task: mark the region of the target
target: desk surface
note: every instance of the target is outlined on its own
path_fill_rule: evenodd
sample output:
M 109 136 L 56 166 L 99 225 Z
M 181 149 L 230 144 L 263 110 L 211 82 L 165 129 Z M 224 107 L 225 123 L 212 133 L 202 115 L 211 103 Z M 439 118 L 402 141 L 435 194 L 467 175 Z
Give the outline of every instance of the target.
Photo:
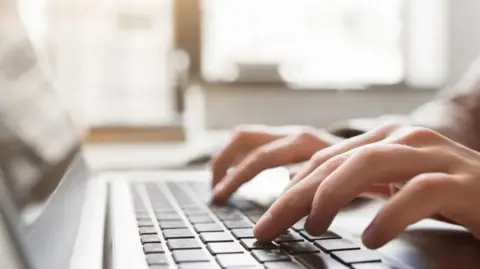
M 206 154 L 210 154 L 219 150 L 229 139 L 231 132 L 227 131 L 209 131 L 190 138 L 184 143 L 124 143 L 86 144 L 83 148 L 83 153 L 87 163 L 94 171 L 105 170 L 110 170 L 147 169 L 145 170 L 168 168 L 182 168 L 193 158 Z

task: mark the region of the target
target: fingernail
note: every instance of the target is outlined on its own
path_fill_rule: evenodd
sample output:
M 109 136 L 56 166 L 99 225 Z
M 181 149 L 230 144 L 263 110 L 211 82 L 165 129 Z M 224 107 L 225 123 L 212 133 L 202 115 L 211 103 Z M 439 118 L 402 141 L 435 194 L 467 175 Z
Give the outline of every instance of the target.
M 362 240 L 364 245 L 369 248 L 374 248 L 375 246 L 374 230 L 374 225 L 372 222 L 364 231 L 362 235 Z

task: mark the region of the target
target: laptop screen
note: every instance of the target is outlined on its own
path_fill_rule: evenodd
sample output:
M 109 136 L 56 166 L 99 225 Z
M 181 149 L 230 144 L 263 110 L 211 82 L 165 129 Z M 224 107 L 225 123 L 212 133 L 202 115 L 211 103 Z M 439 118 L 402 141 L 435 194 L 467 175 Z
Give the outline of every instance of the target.
M 42 205 L 56 189 L 78 146 L 78 133 L 60 104 L 53 85 L 41 68 L 45 63 L 39 61 L 38 53 L 30 41 L 17 13 L 15 1 L 0 0 L 0 169 L 21 214 L 23 219 L 28 223 L 33 222 L 40 213 Z

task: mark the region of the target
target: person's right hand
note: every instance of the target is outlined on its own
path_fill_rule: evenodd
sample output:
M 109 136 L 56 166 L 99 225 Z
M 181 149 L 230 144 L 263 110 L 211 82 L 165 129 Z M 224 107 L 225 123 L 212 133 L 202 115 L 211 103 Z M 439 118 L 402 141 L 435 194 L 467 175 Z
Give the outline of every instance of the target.
M 278 131 L 273 128 L 269 130 L 245 127 L 236 131 L 231 140 L 224 150 L 215 157 L 212 162 L 213 182 L 213 194 L 212 200 L 216 203 L 223 203 L 243 184 L 247 182 L 266 169 L 309 160 L 314 153 L 335 143 L 340 139 L 322 130 L 316 130 L 312 128 L 298 128 L 293 131 Z M 228 169 L 235 167 L 232 172 L 227 173 Z

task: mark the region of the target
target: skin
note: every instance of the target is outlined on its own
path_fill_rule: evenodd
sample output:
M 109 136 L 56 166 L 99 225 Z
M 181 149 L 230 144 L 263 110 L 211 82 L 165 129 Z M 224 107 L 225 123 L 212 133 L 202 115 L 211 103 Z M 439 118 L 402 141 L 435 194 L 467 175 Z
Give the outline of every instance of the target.
M 259 241 L 271 241 L 303 217 L 308 216 L 305 229 L 313 235 L 320 235 L 327 230 L 337 213 L 352 200 L 363 193 L 376 193 L 388 198 L 386 204 L 377 214 L 362 236 L 364 245 L 371 248 L 378 248 L 394 238 L 412 224 L 422 219 L 437 216 L 464 226 L 480 239 L 480 198 L 480 153 L 465 147 L 431 130 L 417 127 L 407 127 L 391 124 L 356 137 L 333 144 L 316 142 L 318 150 L 309 157 L 305 157 L 312 151 L 302 151 L 300 147 L 313 147 L 305 142 L 296 145 L 295 151 L 305 153 L 296 159 L 309 159 L 302 169 L 295 175 L 282 195 L 267 211 L 255 227 L 254 233 Z M 250 168 L 247 164 L 227 176 L 217 175 L 216 187 L 221 183 L 228 187 L 215 188 L 221 200 L 225 199 L 242 184 L 252 178 L 255 173 L 241 170 Z M 281 165 L 289 158 L 279 158 L 279 161 L 269 161 L 265 168 Z M 286 135 L 262 144 L 267 145 L 291 136 Z M 289 152 L 288 150 L 276 151 L 274 147 L 267 147 L 271 155 L 277 152 Z M 264 163 L 261 158 L 255 158 L 256 162 Z M 258 164 L 253 166 L 258 170 L 263 166 Z M 259 146 L 249 151 L 255 152 Z M 282 145 L 287 148 L 284 143 L 273 143 Z

